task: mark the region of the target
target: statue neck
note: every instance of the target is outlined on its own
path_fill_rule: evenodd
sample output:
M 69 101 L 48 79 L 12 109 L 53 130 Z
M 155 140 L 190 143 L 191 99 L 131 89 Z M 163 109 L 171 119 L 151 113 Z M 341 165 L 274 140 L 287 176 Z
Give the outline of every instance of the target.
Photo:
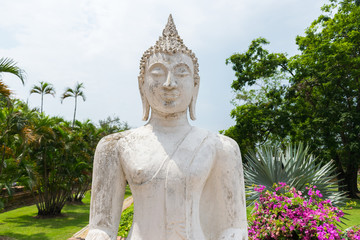
M 174 113 L 168 114 L 170 113 L 163 113 L 152 109 L 151 115 L 150 119 L 148 123 L 150 125 L 156 130 L 171 132 L 185 129 L 189 129 L 191 126 L 188 121 L 187 112 L 187 110 L 186 110 L 182 112 Z

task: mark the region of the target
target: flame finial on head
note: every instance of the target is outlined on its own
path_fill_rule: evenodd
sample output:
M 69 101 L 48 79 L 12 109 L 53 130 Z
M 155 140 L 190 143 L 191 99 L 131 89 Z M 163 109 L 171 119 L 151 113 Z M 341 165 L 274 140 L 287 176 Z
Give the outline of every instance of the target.
M 178 33 L 171 14 L 170 13 L 168 20 L 168 21 L 163 31 L 163 37 L 170 36 L 177 36 L 178 34 Z

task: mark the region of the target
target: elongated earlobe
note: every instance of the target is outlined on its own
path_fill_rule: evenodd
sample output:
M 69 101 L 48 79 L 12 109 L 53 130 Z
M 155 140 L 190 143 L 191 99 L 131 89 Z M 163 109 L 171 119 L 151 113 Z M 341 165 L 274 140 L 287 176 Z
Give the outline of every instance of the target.
M 143 112 L 142 120 L 145 121 L 147 121 L 149 117 L 150 107 L 150 106 L 147 99 L 145 94 L 143 90 L 143 81 L 140 77 L 139 80 L 139 88 L 142 102 Z
M 196 114 L 195 110 L 196 100 L 192 99 L 190 104 L 189 107 L 190 119 L 192 120 L 196 120 Z
M 142 119 L 143 121 L 147 121 L 149 117 L 150 106 L 146 98 L 143 101 L 142 99 L 143 111 L 143 115 Z
M 199 81 L 196 81 L 195 84 L 194 89 L 193 96 L 190 103 L 189 107 L 190 119 L 192 120 L 196 120 L 196 110 L 195 112 L 197 98 L 199 89 Z

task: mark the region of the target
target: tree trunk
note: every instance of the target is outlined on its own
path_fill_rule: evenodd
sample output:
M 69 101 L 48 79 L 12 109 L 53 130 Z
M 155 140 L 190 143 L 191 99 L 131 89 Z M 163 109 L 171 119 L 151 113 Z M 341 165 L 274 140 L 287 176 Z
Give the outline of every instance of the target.
M 338 176 L 337 177 L 339 180 L 338 191 L 342 191 L 345 192 L 347 191 L 346 184 L 347 186 L 345 179 L 346 177 L 345 172 L 343 168 L 340 160 L 339 155 L 336 154 L 334 158 L 337 171 Z
M 358 199 L 360 199 L 360 198 L 357 194 L 358 190 L 357 185 L 357 178 L 359 166 L 355 159 L 352 159 L 352 158 L 348 160 L 347 169 L 346 168 L 345 179 L 346 187 L 348 192 L 348 196 L 351 198 Z M 350 156 L 354 156 L 352 153 Z
M 44 112 L 43 111 L 43 93 L 41 93 L 41 112 L 40 113 Z
M 77 106 L 77 98 L 75 95 L 75 104 L 74 113 L 72 127 L 73 129 L 75 121 Z

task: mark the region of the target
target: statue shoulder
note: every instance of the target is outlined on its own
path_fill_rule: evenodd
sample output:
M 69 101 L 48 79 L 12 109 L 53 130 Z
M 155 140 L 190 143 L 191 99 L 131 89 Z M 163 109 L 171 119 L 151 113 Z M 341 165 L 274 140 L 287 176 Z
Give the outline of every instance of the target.
M 220 151 L 239 151 L 239 147 L 237 143 L 232 139 L 224 135 L 218 133 L 212 132 L 208 130 L 196 127 L 194 127 L 195 133 L 198 135 L 207 135 L 207 138 L 212 145 L 213 143 L 213 147 L 214 147 Z
M 106 161 L 107 166 L 114 165 L 114 166 L 119 164 L 119 144 L 121 147 L 121 141 L 123 141 L 130 133 L 131 135 L 132 130 L 129 130 L 125 131 L 111 134 L 106 136 L 101 139 L 97 145 L 94 158 L 94 166 L 98 166 L 96 165 L 103 166 Z
M 238 165 L 240 163 L 241 165 L 241 155 L 239 147 L 237 143 L 237 142 L 230 138 L 221 134 L 217 134 L 216 137 L 217 138 L 216 143 L 217 155 L 217 159 L 223 163 L 227 162 L 232 165 L 234 164 Z
M 218 143 L 221 147 L 221 149 L 234 150 L 236 151 L 239 150 L 239 147 L 236 141 L 231 138 L 221 134 L 217 134 L 218 139 Z
M 114 150 L 119 141 L 120 141 L 124 139 L 133 132 L 132 128 L 131 130 L 128 130 L 116 133 L 111 134 L 104 137 L 100 140 L 97 146 L 97 150 L 107 148 L 105 149 L 110 150 L 112 147 Z

